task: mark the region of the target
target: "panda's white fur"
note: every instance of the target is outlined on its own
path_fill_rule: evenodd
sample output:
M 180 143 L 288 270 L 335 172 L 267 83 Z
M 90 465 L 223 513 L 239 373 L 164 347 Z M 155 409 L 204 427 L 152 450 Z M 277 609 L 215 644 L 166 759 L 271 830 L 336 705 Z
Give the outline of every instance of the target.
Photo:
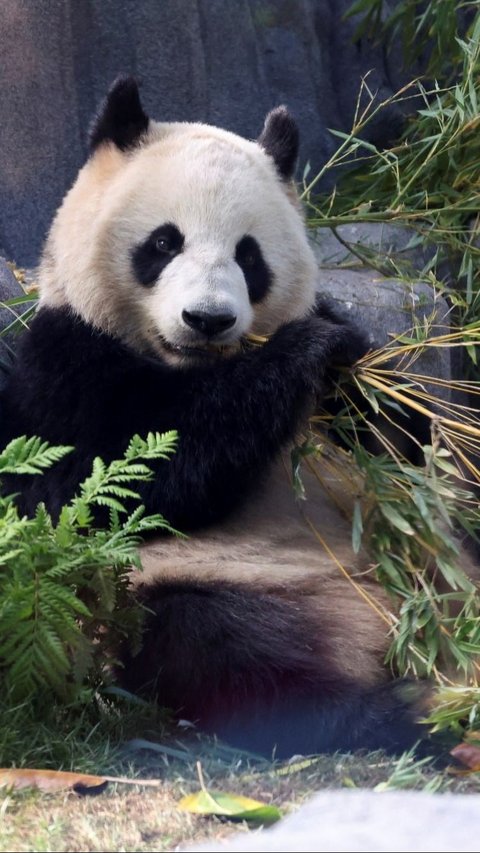
M 31 513 L 41 497 L 54 514 L 88 472 L 93 455 L 120 456 L 132 432 L 178 427 L 181 443 L 171 462 L 159 465 L 154 482 L 141 488 L 148 512 L 161 510 L 178 527 L 201 528 L 187 539 L 151 541 L 142 548 L 143 572 L 132 575 L 132 589 L 150 608 L 143 650 L 132 660 L 125 649 L 123 681 L 133 690 L 152 680 L 160 701 L 233 742 L 269 753 L 276 747 L 281 754 L 361 747 L 403 749 L 420 735 L 401 690 L 389 682 L 383 659 L 389 643 L 383 609 L 390 606 L 374 581 L 366 558 L 352 555 L 347 520 L 330 496 L 335 489 L 326 469 L 321 483 L 306 470 L 307 502 L 299 505 L 290 482 L 288 449 L 333 364 L 353 362 L 365 349 L 361 334 L 330 316 L 314 316 L 316 267 L 291 179 L 297 148 L 296 128 L 285 109 L 269 115 L 259 144 L 207 125 L 152 123 L 142 111 L 135 82 L 129 79 L 115 83 L 92 130 L 92 153 L 55 217 L 40 267 L 40 310 L 25 340 L 3 406 L 3 441 L 23 432 L 38 433 L 52 442 L 75 445 L 77 452 L 39 479 L 7 482 L 8 490 L 21 492 L 21 506 Z M 140 284 L 131 257 L 164 222 L 176 226 L 185 242 L 147 286 Z M 254 300 L 236 252 L 246 234 L 260 246 L 269 286 Z M 206 340 L 184 322 L 184 311 L 234 315 L 235 324 Z M 262 350 L 239 352 L 240 339 L 248 332 L 273 335 Z M 328 549 L 321 548 L 311 525 L 321 531 Z

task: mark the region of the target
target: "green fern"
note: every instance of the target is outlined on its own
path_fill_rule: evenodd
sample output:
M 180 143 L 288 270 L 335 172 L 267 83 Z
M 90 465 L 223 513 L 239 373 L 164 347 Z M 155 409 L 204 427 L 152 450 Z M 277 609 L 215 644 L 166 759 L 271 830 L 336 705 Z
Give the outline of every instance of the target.
M 149 433 L 145 440 L 135 435 L 130 442 L 123 459 L 114 461 L 107 466 L 100 457 L 94 459 L 92 473 L 81 486 L 79 494 L 63 512 L 60 522 L 66 522 L 68 527 L 74 520 L 87 527 L 92 521 L 90 506 L 103 506 L 120 513 L 125 511 L 123 501 L 131 499 L 140 500 L 139 493 L 124 485 L 134 482 L 144 482 L 152 479 L 154 473 L 148 466 L 138 461 L 140 459 L 167 459 L 174 451 L 177 439 L 175 430 L 165 433 Z M 165 527 L 166 523 L 155 518 L 155 524 Z
M 73 450 L 73 447 L 64 446 L 50 447 L 48 443 L 36 437 L 27 438 L 23 436 L 11 441 L 0 454 L 0 475 L 5 473 L 26 474 L 38 474 L 58 461 Z
M 166 433 L 149 433 L 145 440 L 136 435 L 132 438 L 125 454 L 125 458 L 129 460 L 133 460 L 139 457 L 146 459 L 167 459 L 175 449 L 177 441 L 177 433 L 173 430 Z
M 15 700 L 42 695 L 51 690 L 63 701 L 78 701 L 111 677 L 113 665 L 112 651 L 125 636 L 139 639 L 142 614 L 133 604 L 128 592 L 128 575 L 132 566 L 140 567 L 138 547 L 143 532 L 161 529 L 174 532 L 162 515 L 145 515 L 141 505 L 128 515 L 124 502 L 140 501 L 135 483 L 152 479 L 153 472 L 142 460 L 168 459 L 176 447 L 176 432 L 163 434 L 151 433 L 144 439 L 134 435 L 123 458 L 107 465 L 99 458 L 94 460 L 91 474 L 81 485 L 77 495 L 62 509 L 56 525 L 42 504 L 38 505 L 34 518 L 20 517 L 11 497 L 0 497 L 0 667 L 4 689 Z M 54 448 L 39 439 L 21 437 L 11 442 L 0 455 L 0 472 L 38 474 L 63 457 L 71 448 Z M 110 524 L 103 530 L 93 526 L 93 506 L 107 506 L 110 511 Z

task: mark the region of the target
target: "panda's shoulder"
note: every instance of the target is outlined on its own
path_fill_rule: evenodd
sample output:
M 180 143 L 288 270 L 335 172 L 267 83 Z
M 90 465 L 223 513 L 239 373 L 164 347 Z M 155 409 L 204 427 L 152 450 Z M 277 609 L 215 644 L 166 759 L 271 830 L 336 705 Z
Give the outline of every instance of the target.
M 113 366 L 120 356 L 124 359 L 129 359 L 129 354 L 126 348 L 122 346 L 121 342 L 90 325 L 68 308 L 60 308 L 40 307 L 26 332 L 22 335 L 18 351 L 18 359 L 20 363 L 30 364 L 33 360 L 37 366 L 43 369 L 50 367 L 50 376 L 55 366 L 61 365 L 63 371 L 84 366 L 87 361 L 94 361 L 101 358 L 104 365 L 109 363 Z M 133 352 L 130 358 L 135 358 Z
M 71 340 L 90 340 L 94 342 L 100 340 L 104 341 L 109 337 L 98 331 L 67 306 L 57 307 L 49 307 L 40 305 L 29 327 L 29 332 L 22 336 L 21 349 L 32 344 L 41 349 L 43 344 L 46 349 L 51 345 L 58 346 Z

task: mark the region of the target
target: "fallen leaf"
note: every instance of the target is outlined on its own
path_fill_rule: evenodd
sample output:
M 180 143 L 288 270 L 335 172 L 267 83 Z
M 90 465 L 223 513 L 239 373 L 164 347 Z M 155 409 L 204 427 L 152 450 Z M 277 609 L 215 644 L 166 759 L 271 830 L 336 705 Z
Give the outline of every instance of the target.
M 480 772 L 480 747 L 473 744 L 464 742 L 457 745 L 449 752 L 453 757 L 467 768 L 471 772 Z
M 159 780 L 149 780 L 107 776 L 99 776 L 72 772 L 40 769 L 10 769 L 0 768 L 0 787 L 6 787 L 10 789 L 35 788 L 45 792 L 53 792 L 70 789 L 81 795 L 89 794 L 93 795 L 102 793 L 110 782 L 157 787 L 161 784 Z
M 234 820 L 244 820 L 256 823 L 267 824 L 274 823 L 282 817 L 278 808 L 240 795 L 235 795 L 223 792 L 217 792 L 211 793 L 205 789 L 198 792 L 184 797 L 180 802 L 178 806 L 180 810 L 196 814 L 221 816 Z

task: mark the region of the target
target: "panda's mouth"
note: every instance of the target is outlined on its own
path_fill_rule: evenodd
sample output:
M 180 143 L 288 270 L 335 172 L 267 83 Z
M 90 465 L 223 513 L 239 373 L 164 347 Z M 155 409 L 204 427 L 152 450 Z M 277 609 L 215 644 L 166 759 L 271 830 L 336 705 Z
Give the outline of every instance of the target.
M 215 344 L 207 342 L 201 345 L 193 346 L 173 344 L 162 336 L 160 336 L 161 347 L 168 353 L 180 358 L 196 360 L 210 360 L 227 357 L 238 351 L 239 344 Z

